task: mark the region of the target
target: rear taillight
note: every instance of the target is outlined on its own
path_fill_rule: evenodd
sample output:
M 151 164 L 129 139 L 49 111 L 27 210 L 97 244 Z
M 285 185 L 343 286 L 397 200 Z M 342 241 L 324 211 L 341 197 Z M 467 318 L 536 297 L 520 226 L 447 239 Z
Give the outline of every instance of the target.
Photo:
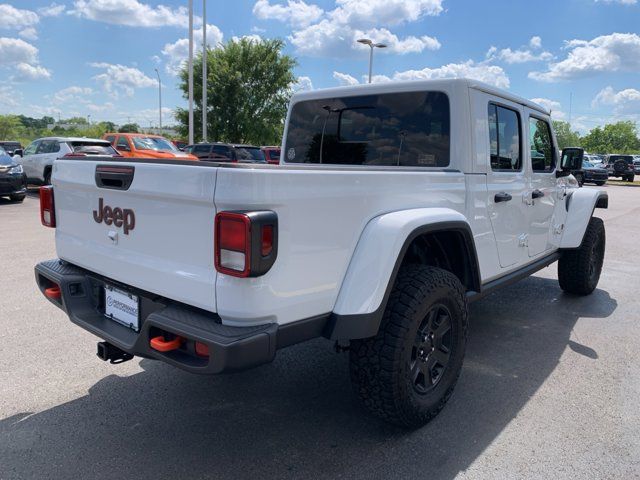
M 275 261 L 277 250 L 277 215 L 269 210 L 259 212 L 221 212 L 216 215 L 215 222 L 215 265 L 218 272 L 238 277 L 253 277 L 264 275 L 271 267 Z
M 40 201 L 40 213 L 42 225 L 48 227 L 55 228 L 56 224 L 54 198 L 53 186 L 49 185 L 40 187 L 39 191 Z

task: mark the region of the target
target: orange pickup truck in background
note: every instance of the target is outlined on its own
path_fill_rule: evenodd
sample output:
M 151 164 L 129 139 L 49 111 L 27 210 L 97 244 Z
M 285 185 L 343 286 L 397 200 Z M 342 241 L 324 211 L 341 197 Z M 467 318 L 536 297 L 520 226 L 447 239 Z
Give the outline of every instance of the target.
M 161 136 L 144 134 L 128 133 L 106 133 L 103 138 L 111 143 L 122 157 L 139 158 L 182 159 L 185 160 L 199 160 L 196 156 L 180 151 L 172 142 Z

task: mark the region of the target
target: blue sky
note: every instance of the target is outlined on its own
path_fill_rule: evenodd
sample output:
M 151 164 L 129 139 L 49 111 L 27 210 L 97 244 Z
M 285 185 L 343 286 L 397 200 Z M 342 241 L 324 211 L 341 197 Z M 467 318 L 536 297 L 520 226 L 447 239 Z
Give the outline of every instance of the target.
M 555 118 L 567 120 L 571 112 L 572 125 L 583 132 L 599 124 L 620 119 L 640 120 L 640 0 L 491 1 L 459 0 L 207 0 L 208 41 L 211 45 L 237 37 L 283 38 L 287 43 L 286 52 L 297 58 L 298 88 L 322 88 L 364 81 L 368 66 L 368 48 L 354 42 L 362 34 L 388 44 L 390 48 L 376 51 L 374 61 L 375 81 L 385 81 L 462 76 L 475 77 L 551 107 Z M 165 124 L 171 123 L 171 110 L 185 104 L 177 87 L 175 72 L 187 54 L 187 0 L 55 0 L 0 0 L 0 113 L 20 113 L 34 117 L 53 116 L 91 115 L 91 120 L 135 121 L 144 126 L 157 123 L 157 86 L 154 68 L 162 75 Z M 194 0 L 197 26 L 201 26 L 202 0 Z

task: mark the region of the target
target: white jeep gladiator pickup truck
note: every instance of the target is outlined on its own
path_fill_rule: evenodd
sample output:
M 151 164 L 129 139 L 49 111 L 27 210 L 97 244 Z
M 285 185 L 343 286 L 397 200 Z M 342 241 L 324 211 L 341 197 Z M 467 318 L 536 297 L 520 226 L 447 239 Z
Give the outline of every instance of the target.
M 98 357 L 116 363 L 138 356 L 161 360 L 191 372 L 210 374 L 249 368 L 272 361 L 278 349 L 320 336 L 349 349 L 353 387 L 368 409 L 390 422 L 412 427 L 422 425 L 438 413 L 450 396 L 462 368 L 467 334 L 468 303 L 557 261 L 560 289 L 581 296 L 594 291 L 601 273 L 605 247 L 604 224 L 592 212 L 609 204 L 605 191 L 579 187 L 569 172 L 581 166 L 581 149 L 558 150 L 548 111 L 532 102 L 474 81 L 458 79 L 370 85 L 298 93 L 292 98 L 286 122 L 280 166 L 106 158 L 56 159 L 51 186 L 41 188 L 41 217 L 44 225 L 54 228 L 58 258 L 35 266 L 36 281 L 43 294 L 70 317 L 71 321 L 100 337 Z

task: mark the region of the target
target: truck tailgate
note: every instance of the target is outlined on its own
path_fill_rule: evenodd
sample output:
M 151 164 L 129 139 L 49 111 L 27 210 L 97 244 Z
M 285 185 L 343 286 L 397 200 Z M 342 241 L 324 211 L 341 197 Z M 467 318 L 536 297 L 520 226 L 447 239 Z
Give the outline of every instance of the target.
M 215 207 L 213 202 L 217 167 L 137 162 L 133 163 L 92 160 L 62 159 L 55 162 L 53 179 L 56 215 L 56 242 L 58 256 L 64 260 L 115 280 L 182 302 L 215 312 L 216 308 L 213 238 Z M 97 187 L 97 166 L 134 167 L 133 181 L 127 190 Z M 120 209 L 121 220 L 114 222 L 113 217 L 116 208 Z

